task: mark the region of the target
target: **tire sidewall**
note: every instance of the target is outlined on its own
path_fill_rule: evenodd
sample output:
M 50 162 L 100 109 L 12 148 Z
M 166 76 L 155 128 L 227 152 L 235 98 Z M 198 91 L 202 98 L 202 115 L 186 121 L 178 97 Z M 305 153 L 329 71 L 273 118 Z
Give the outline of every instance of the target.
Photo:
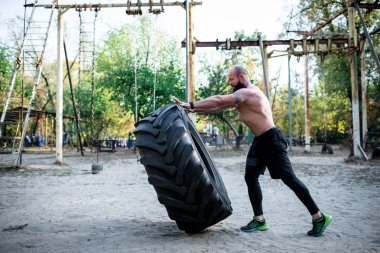
M 211 182 L 218 191 L 222 198 L 225 204 L 230 204 L 231 202 L 229 198 L 228 199 L 227 191 L 219 173 L 215 166 L 215 165 L 211 157 L 194 124 L 188 115 L 181 106 L 177 106 L 180 112 L 186 128 L 191 140 L 193 144 L 194 149 L 197 153 L 201 162 L 203 167 L 207 173 Z

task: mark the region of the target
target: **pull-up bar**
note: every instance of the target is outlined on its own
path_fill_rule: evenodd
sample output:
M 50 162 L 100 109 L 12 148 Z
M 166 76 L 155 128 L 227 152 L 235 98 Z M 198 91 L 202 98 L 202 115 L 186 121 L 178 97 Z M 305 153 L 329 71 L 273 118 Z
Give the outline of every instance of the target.
M 136 8 L 143 7 L 151 7 L 174 6 L 184 6 L 184 2 L 182 1 L 166 2 L 162 1 L 155 3 L 152 1 L 148 2 L 144 2 L 144 3 L 139 0 L 135 3 L 130 2 L 132 1 L 128 1 L 127 3 L 101 4 L 100 3 L 96 4 L 59 4 L 55 5 L 51 4 L 39 4 L 33 3 L 24 5 L 24 7 L 34 7 L 54 8 L 58 9 L 63 8 L 89 8 L 87 9 L 94 8 L 104 8 L 121 7 L 128 8 L 132 7 Z M 190 1 L 188 4 L 192 6 L 201 5 L 202 5 L 202 2 L 198 1 Z
M 312 39 L 302 40 L 304 39 L 296 40 L 266 40 L 262 41 L 264 46 L 287 45 L 302 45 L 306 42 L 309 46 L 317 43 L 322 44 L 348 44 L 348 39 L 340 38 L 333 38 L 331 39 Z M 199 41 L 195 42 L 195 47 L 215 47 L 217 48 L 222 47 L 228 44 L 230 46 L 226 49 L 255 46 L 260 46 L 259 40 L 249 41 L 233 41 L 229 40 L 228 43 L 223 41 L 215 40 L 217 41 L 211 41 L 205 42 Z M 186 47 L 186 44 L 183 40 L 182 47 Z

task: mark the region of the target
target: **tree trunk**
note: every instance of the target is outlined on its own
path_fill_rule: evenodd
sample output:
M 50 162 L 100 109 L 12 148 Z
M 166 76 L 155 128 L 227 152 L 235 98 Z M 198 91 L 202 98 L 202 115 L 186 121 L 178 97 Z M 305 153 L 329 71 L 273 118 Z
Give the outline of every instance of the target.
M 240 149 L 240 142 L 242 137 L 239 134 L 239 133 L 233 125 L 229 122 L 227 118 L 225 118 L 223 114 L 217 114 L 217 117 L 227 124 L 229 127 L 234 133 L 236 141 L 235 145 L 235 149 Z

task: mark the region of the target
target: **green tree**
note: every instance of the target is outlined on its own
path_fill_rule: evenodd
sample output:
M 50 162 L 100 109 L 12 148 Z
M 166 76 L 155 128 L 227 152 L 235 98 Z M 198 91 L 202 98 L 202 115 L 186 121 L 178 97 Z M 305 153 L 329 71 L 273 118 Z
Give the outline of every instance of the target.
M 333 97 L 340 97 L 344 96 L 351 101 L 351 82 L 349 61 L 347 57 L 347 50 L 340 50 L 342 51 L 331 54 L 327 57 L 321 57 L 315 66 L 315 72 L 319 72 L 323 68 L 323 75 L 326 88 L 326 95 Z M 347 6 L 347 1 L 343 0 L 336 1 L 326 0 L 300 0 L 295 12 L 296 14 L 289 18 L 292 30 L 308 31 L 322 21 L 327 20 Z M 380 130 L 380 91 L 380 83 L 379 70 L 376 65 L 369 47 L 364 48 L 366 60 L 365 62 L 366 70 L 366 77 L 360 76 L 360 71 L 358 71 L 359 88 L 359 92 L 361 91 L 360 82 L 361 78 L 366 78 L 368 89 L 367 93 L 368 113 L 369 131 Z M 313 35 L 314 38 L 338 36 L 348 33 L 348 18 L 347 11 Z M 378 28 L 379 12 L 362 9 L 360 9 L 369 32 L 373 31 Z M 365 39 L 363 27 L 355 10 L 355 26 L 358 30 L 359 38 Z M 370 38 L 373 40 L 378 56 L 380 52 L 380 37 L 375 34 Z M 360 63 L 359 51 L 355 52 L 357 61 L 357 69 L 359 69 Z M 345 127 L 351 126 L 351 118 L 346 118 Z M 347 108 L 338 108 L 346 111 L 351 108 L 348 103 Z M 332 103 L 327 106 L 332 107 L 337 104 Z
M 8 48 L 3 46 L 0 46 L 0 93 L 4 99 L 6 97 L 6 93 L 9 86 L 9 81 L 12 70 L 12 66 L 10 58 L 11 58 L 11 54 Z
M 109 32 L 106 37 L 103 45 L 97 58 L 97 71 L 100 75 L 98 82 L 102 92 L 110 94 L 110 98 L 115 101 L 127 112 L 132 112 L 140 118 L 154 110 L 154 100 L 157 108 L 172 101 L 171 95 L 184 99 L 185 86 L 183 65 L 180 52 L 179 43 L 170 38 L 161 32 L 158 32 L 156 39 L 153 30 L 153 25 L 151 20 L 145 17 L 140 17 L 138 25 L 126 25 Z M 137 111 L 136 113 L 135 92 L 135 80 L 137 84 Z

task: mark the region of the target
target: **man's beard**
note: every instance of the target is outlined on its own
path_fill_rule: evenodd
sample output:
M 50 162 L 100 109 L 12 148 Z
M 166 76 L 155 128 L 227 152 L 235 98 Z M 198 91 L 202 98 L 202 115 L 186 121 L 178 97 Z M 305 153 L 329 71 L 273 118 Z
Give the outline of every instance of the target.
M 235 92 L 240 89 L 245 88 L 245 87 L 239 80 L 237 84 L 234 88 L 233 86 L 233 91 Z

